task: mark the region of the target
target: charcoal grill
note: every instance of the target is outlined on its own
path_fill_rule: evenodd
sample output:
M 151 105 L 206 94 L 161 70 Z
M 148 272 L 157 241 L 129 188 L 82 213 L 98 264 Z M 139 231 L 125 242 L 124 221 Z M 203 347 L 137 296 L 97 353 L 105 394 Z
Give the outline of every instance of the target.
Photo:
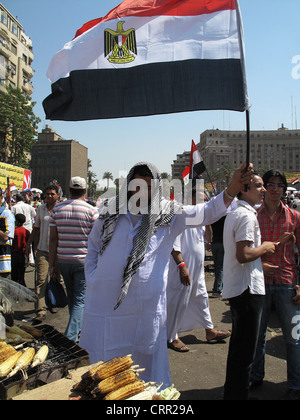
M 43 385 L 47 384 L 67 376 L 69 371 L 76 368 L 89 365 L 89 357 L 88 353 L 51 326 L 46 324 L 35 327 L 43 331 L 43 337 L 35 341 L 39 346 L 46 344 L 49 348 L 49 353 L 47 359 L 42 365 L 27 369 L 27 377 L 25 380 L 23 373 L 19 372 L 10 378 L 5 378 L 0 381 L 0 400 L 6 400 L 20 394 L 26 390 L 31 390 Z

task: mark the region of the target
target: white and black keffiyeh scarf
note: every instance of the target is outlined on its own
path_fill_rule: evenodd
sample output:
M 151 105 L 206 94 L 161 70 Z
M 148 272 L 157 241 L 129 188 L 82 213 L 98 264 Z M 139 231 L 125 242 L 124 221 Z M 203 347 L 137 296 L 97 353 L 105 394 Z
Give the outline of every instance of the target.
M 134 171 L 137 166 L 146 165 L 151 172 L 153 177 L 151 196 L 151 203 L 146 214 L 142 214 L 142 221 L 139 229 L 134 239 L 133 247 L 129 256 L 127 264 L 123 272 L 122 290 L 114 309 L 117 309 L 127 294 L 132 277 L 137 271 L 144 258 L 149 241 L 154 232 L 161 226 L 171 225 L 170 224 L 176 212 L 182 207 L 173 201 L 165 200 L 162 197 L 162 192 L 161 177 L 159 171 L 151 164 L 144 162 L 140 162 L 131 169 L 127 177 L 127 182 L 124 183 L 118 196 L 111 200 L 105 211 L 100 214 L 99 218 L 103 220 L 103 227 L 101 235 L 101 243 L 100 254 L 103 254 L 111 239 L 115 229 L 120 214 L 124 214 L 124 205 L 127 212 L 127 196 L 128 186 L 134 175 Z

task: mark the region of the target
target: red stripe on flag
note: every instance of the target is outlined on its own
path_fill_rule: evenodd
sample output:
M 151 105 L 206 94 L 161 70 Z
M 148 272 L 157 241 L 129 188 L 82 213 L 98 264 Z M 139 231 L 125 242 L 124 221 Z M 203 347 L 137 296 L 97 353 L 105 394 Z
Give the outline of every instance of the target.
M 187 178 L 185 177 L 189 176 L 190 172 L 190 167 L 188 166 L 183 170 L 182 175 L 182 179 Z
M 190 171 L 192 174 L 192 170 L 194 163 L 194 153 L 199 151 L 198 150 L 198 149 L 193 139 L 192 141 L 190 157 Z
M 75 34 L 75 38 L 79 36 L 99 23 L 110 20 L 124 18 L 129 16 L 142 17 L 149 17 L 166 15 L 167 16 L 194 16 L 213 13 L 225 10 L 236 10 L 235 0 L 166 0 L 157 0 L 153 6 L 153 0 L 143 0 L 138 2 L 137 0 L 124 0 L 122 3 L 113 9 L 104 17 L 92 20 L 84 24 Z

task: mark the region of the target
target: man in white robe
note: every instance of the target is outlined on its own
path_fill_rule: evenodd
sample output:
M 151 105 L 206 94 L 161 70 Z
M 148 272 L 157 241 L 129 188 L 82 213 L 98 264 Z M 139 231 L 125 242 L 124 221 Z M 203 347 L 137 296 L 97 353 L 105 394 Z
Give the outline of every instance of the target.
M 208 342 L 214 342 L 223 340 L 230 336 L 230 332 L 217 331 L 214 327 L 209 308 L 209 301 L 206 287 L 205 278 L 204 262 L 205 258 L 205 226 L 186 228 L 184 232 L 176 238 L 170 260 L 167 289 L 167 327 L 168 347 L 179 352 L 186 352 L 190 349 L 178 338 L 178 333 L 203 328 L 206 330 L 206 338 Z
M 146 369 L 140 376 L 145 381 L 155 381 L 170 387 L 171 382 L 168 359 L 166 327 L 166 288 L 169 259 L 175 239 L 185 228 L 187 223 L 202 225 L 211 224 L 227 213 L 234 196 L 241 190 L 242 185 L 251 182 L 252 168 L 245 172 L 246 164 L 235 171 L 232 181 L 226 191 L 207 203 L 194 206 L 177 206 L 172 202 L 163 200 L 162 195 L 160 174 L 153 165 L 143 163 L 137 165 L 130 170 L 125 187 L 115 199 L 110 202 L 107 209 L 101 213 L 89 236 L 88 251 L 85 262 L 85 269 L 87 286 L 85 308 L 79 345 L 89 353 L 91 364 L 101 360 L 106 361 L 117 356 L 131 354 L 135 363 Z M 140 185 L 131 187 L 132 181 L 140 181 Z

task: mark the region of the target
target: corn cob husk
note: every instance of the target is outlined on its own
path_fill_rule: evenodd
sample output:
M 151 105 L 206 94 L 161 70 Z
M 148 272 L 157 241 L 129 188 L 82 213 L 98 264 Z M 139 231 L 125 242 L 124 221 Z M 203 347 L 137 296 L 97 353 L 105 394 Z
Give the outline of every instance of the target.
M 156 399 L 164 399 L 159 396 L 159 389 L 161 388 L 162 384 L 159 386 L 158 387 L 152 383 L 148 386 L 141 392 L 132 396 L 132 397 L 127 398 L 127 400 L 151 400 L 155 398 Z
M 47 357 L 49 352 L 49 348 L 47 345 L 43 345 L 37 352 L 34 357 L 31 367 L 34 367 L 41 364 L 45 361 Z
M 25 370 L 29 365 L 32 361 L 34 357 L 35 353 L 35 349 L 32 347 L 28 347 L 23 353 L 19 359 L 18 360 L 15 367 L 14 368 L 9 374 L 8 377 L 10 377 L 14 375 L 20 370 L 22 370 L 24 374 L 24 377 L 26 377 Z
M 119 388 L 107 394 L 104 398 L 104 400 L 124 400 L 143 391 L 145 387 L 145 383 L 143 381 L 137 380 L 136 381 Z
M 17 352 L 11 356 L 4 362 L 0 365 L 0 378 L 7 376 L 12 370 L 15 366 L 18 361 L 18 359 L 22 356 L 22 352 L 20 351 L 18 352 Z
M 41 338 L 43 336 L 43 332 L 40 330 L 32 326 L 25 324 L 21 324 L 19 327 L 23 330 L 25 331 L 35 338 Z
M 167 400 L 178 400 L 180 396 L 180 392 L 174 387 L 174 384 L 171 384 L 173 385 L 169 387 L 160 392 L 159 395 L 162 399 Z
M 11 333 L 16 334 L 26 339 L 34 340 L 34 337 L 30 334 L 17 326 L 13 325 L 15 326 L 10 327 L 6 327 L 6 330 Z
M 135 381 L 136 381 L 137 377 L 137 373 L 133 370 L 131 369 L 127 369 L 127 370 L 120 372 L 115 375 L 109 377 L 99 382 L 93 390 L 92 393 L 95 396 L 99 394 L 107 394 L 119 388 Z
M 95 380 L 103 380 L 129 368 L 133 365 L 133 360 L 131 359 L 131 355 L 126 355 L 128 356 L 118 357 L 114 358 L 100 365 L 93 376 L 94 381 Z
M 23 342 L 31 342 L 34 340 L 32 339 L 24 338 L 18 334 L 10 332 L 6 332 L 6 336 L 5 340 L 6 342 L 11 344 L 15 343 L 15 344 Z

